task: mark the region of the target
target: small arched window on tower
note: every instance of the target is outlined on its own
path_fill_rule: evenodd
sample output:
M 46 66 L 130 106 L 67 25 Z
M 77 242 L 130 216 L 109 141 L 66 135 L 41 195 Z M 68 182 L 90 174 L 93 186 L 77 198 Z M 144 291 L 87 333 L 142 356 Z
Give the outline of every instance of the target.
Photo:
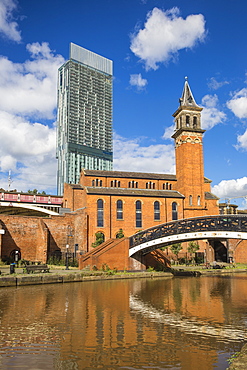
M 174 202 L 172 204 L 172 220 L 176 220 L 178 219 L 177 204 L 178 203 Z
M 186 127 L 190 127 L 190 116 L 188 115 L 186 115 Z
M 199 195 L 197 198 L 197 205 L 200 206 L 201 204 L 201 197 Z
M 155 201 L 154 204 L 154 220 L 160 220 L 160 203 L 157 201 Z
M 194 129 L 197 128 L 197 118 L 195 115 L 193 118 L 193 127 Z
M 141 201 L 136 201 L 136 227 L 141 228 L 142 226 L 142 208 Z
M 192 196 L 191 194 L 189 197 L 189 206 L 192 206 L 193 203 Z
M 104 225 L 104 204 L 102 199 L 98 199 L 97 204 L 97 227 L 103 227 Z

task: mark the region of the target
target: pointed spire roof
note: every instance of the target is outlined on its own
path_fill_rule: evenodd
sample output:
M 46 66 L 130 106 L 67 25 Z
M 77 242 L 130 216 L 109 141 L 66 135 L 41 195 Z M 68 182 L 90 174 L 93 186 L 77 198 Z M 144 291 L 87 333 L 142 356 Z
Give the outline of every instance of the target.
M 188 82 L 188 78 L 186 76 L 185 78 L 185 82 L 183 91 L 182 96 L 179 100 L 180 106 L 185 106 L 198 107 L 198 106 L 194 98 Z

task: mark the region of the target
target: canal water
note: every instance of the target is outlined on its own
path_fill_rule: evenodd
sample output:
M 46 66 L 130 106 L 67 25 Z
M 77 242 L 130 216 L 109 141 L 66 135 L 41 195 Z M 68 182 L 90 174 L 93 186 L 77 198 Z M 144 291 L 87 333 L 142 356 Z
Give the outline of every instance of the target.
M 41 370 L 56 369 L 75 370 L 86 369 L 127 370 L 144 369 L 197 370 L 224 369 L 228 367 L 227 359 L 241 348 L 247 337 L 247 275 L 233 274 L 222 277 L 192 277 L 167 279 L 163 278 L 126 280 L 116 281 L 112 280 L 78 283 L 59 284 L 0 289 L 0 369 L 4 370 L 19 369 L 23 370 L 28 369 Z

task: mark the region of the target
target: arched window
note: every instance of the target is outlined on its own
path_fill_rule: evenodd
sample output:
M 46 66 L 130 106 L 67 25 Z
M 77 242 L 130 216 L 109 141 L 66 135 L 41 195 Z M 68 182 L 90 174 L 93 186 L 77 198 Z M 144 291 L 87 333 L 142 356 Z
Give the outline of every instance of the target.
M 193 118 L 193 128 L 196 128 L 197 126 L 197 118 L 195 115 Z
M 192 206 L 193 203 L 192 196 L 191 194 L 189 197 L 189 206 Z
M 92 185 L 94 188 L 95 184 L 95 180 L 92 180 Z
M 116 180 L 112 180 L 111 183 L 111 187 L 120 187 L 120 181 Z
M 140 228 L 141 226 L 142 228 L 142 208 L 141 201 L 136 201 L 136 227 Z
M 197 198 L 197 205 L 200 206 L 201 204 L 201 197 L 199 195 Z
M 178 219 L 177 204 L 178 203 L 174 202 L 172 204 L 172 220 L 176 220 Z
M 186 115 L 186 127 L 189 127 L 190 125 L 190 116 Z
M 104 227 L 104 204 L 102 199 L 98 199 L 97 204 L 97 227 Z
M 154 183 L 150 181 L 151 182 L 147 182 L 146 185 L 146 189 L 155 189 L 155 183 Z
M 160 203 L 157 201 L 155 201 L 154 204 L 154 220 L 160 220 Z
M 132 188 L 138 188 L 138 182 L 134 181 L 130 181 L 128 185 L 130 185 L 127 187 Z
M 118 200 L 117 203 L 117 220 L 122 220 L 123 218 L 123 204 L 122 200 Z

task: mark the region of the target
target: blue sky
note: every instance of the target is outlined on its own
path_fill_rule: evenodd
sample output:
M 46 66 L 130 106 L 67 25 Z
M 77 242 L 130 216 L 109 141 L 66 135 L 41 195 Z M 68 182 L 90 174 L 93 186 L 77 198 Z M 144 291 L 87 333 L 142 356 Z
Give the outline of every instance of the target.
M 177 108 L 184 84 L 184 77 L 188 76 L 189 83 L 197 103 L 203 107 L 203 127 L 207 130 L 204 137 L 205 176 L 212 180 L 213 192 L 222 199 L 247 195 L 247 175 L 246 171 L 247 149 L 247 62 L 246 44 L 247 24 L 247 2 L 238 0 L 195 0 L 188 1 L 156 0 L 0 0 L 0 125 L 1 135 L 0 158 L 0 187 L 8 189 L 8 174 L 11 169 L 11 188 L 24 191 L 35 188 L 56 194 L 56 172 L 57 166 L 55 156 L 56 137 L 55 133 L 57 68 L 69 57 L 69 43 L 73 42 L 112 60 L 114 68 L 113 101 L 114 155 L 114 170 L 122 170 L 167 173 L 174 173 L 174 145 L 170 138 L 173 128 L 173 114 Z M 242 198 L 233 201 L 246 207 Z

